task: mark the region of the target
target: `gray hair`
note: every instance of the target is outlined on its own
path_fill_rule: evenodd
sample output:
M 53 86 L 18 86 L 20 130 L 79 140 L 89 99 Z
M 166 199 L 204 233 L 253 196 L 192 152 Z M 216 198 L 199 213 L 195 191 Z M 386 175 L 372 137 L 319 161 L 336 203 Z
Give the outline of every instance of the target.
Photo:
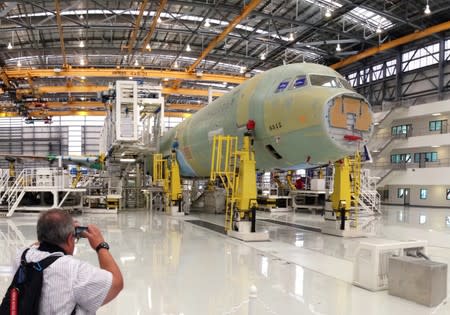
M 37 228 L 37 236 L 39 242 L 47 242 L 51 244 L 58 245 L 65 243 L 70 233 L 74 233 L 74 223 L 72 218 L 70 214 L 65 211 L 58 209 L 53 209 L 42 213 L 38 219 Z

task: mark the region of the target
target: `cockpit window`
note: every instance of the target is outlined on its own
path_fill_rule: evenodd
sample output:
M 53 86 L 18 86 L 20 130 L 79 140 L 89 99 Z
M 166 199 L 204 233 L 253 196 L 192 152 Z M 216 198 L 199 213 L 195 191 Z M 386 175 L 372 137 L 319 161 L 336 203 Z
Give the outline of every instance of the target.
M 310 75 L 310 77 L 311 85 L 315 86 L 319 86 L 336 88 L 340 88 L 342 86 L 339 82 L 336 77 L 321 75 Z
M 341 78 L 339 78 L 339 81 L 344 88 L 351 90 L 353 90 L 353 88 L 350 83 L 346 80 Z
M 290 82 L 290 79 L 286 79 L 279 83 L 279 84 L 275 92 L 276 93 L 278 93 L 284 91 L 288 86 Z
M 300 88 L 306 85 L 307 83 L 307 81 L 306 76 L 302 75 L 302 76 L 297 77 L 294 82 L 293 84 L 293 88 L 295 89 Z

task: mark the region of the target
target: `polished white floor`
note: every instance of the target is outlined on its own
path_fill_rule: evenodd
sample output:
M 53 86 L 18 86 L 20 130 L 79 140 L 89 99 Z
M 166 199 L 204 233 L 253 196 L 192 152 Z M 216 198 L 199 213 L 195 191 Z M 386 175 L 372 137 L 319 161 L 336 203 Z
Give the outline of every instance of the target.
M 98 314 L 136 314 L 195 315 L 248 314 L 249 289 L 253 284 L 258 289 L 254 314 L 263 315 L 318 314 L 355 315 L 406 314 L 410 315 L 433 314 L 450 314 L 450 305 L 444 304 L 436 308 L 429 308 L 398 298 L 390 296 L 385 292 L 371 292 L 351 285 L 351 269 L 358 240 L 340 238 L 259 221 L 258 229 L 269 231 L 271 242 L 244 243 L 191 224 L 184 221 L 199 218 L 203 220 L 222 224 L 224 216 L 193 213 L 185 218 L 175 218 L 145 211 L 124 211 L 117 215 L 85 215 L 77 218 L 82 224 L 95 223 L 101 227 L 122 270 L 125 280 L 125 289 L 116 300 L 99 310 Z M 373 224 L 373 229 L 379 237 L 401 240 L 412 239 L 429 240 L 428 252 L 432 259 L 450 263 L 450 210 L 390 207 L 384 209 L 385 215 Z M 3 294 L 12 277 L 11 262 L 17 249 L 35 241 L 36 214 L 16 214 L 11 220 L 0 217 L 0 294 Z M 264 217 L 283 221 L 320 226 L 322 217 L 302 214 L 276 214 L 258 213 L 260 218 Z M 84 239 L 77 244 L 76 257 L 96 263 L 96 256 Z

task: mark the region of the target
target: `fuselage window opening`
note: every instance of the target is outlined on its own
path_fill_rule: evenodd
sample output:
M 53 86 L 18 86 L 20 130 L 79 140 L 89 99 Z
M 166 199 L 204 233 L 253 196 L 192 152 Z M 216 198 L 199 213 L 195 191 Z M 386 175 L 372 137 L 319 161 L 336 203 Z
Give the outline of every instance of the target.
M 278 93 L 284 91 L 288 86 L 290 82 L 290 79 L 286 79 L 279 83 L 279 84 L 275 92 L 276 93 Z
M 267 146 L 266 144 L 266 147 L 268 150 L 272 155 L 274 157 L 277 159 L 282 159 L 282 157 L 276 150 L 272 145 L 268 144 Z
M 315 86 L 319 86 L 336 88 L 340 88 L 341 84 L 339 82 L 336 77 L 321 75 L 310 75 L 310 79 L 311 85 Z
M 339 81 L 344 88 L 354 91 L 353 87 L 351 85 L 346 79 L 340 78 L 339 77 Z
M 293 84 L 293 88 L 295 89 L 300 88 L 306 85 L 307 85 L 307 80 L 305 75 L 301 75 L 303 76 L 298 76 L 295 80 Z

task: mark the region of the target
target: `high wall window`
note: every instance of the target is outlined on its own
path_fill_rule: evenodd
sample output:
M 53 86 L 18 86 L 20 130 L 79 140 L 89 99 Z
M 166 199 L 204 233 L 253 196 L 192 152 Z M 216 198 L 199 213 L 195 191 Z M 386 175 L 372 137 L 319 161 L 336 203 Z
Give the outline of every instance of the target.
M 422 48 L 417 48 L 419 49 L 409 51 L 402 54 L 402 68 L 404 72 L 409 71 L 421 68 L 435 64 L 439 63 L 439 43 L 429 45 Z
M 430 121 L 429 124 L 429 130 L 432 131 L 441 131 L 443 124 L 444 120 L 438 120 L 434 121 Z
M 356 72 L 351 73 L 347 75 L 347 79 L 353 87 L 359 86 L 370 82 L 374 82 L 378 80 L 392 76 L 396 74 L 396 59 L 392 59 L 381 64 L 374 65 L 363 69 Z
M 391 157 L 391 162 L 392 164 L 403 163 L 410 163 L 411 161 L 411 154 L 407 153 L 403 154 L 392 154 Z
M 445 41 L 445 45 L 444 56 L 445 60 L 449 60 L 450 56 L 450 39 L 448 39 Z
M 404 196 L 404 188 L 398 188 L 397 193 L 397 197 L 399 198 L 403 198 Z
M 446 200 L 450 200 L 450 189 L 447 189 L 446 194 Z
M 427 189 L 420 189 L 420 199 L 427 199 Z
M 407 134 L 410 129 L 411 129 L 411 125 L 400 125 L 396 126 L 393 126 L 391 129 L 391 133 L 394 137 L 396 135 Z

